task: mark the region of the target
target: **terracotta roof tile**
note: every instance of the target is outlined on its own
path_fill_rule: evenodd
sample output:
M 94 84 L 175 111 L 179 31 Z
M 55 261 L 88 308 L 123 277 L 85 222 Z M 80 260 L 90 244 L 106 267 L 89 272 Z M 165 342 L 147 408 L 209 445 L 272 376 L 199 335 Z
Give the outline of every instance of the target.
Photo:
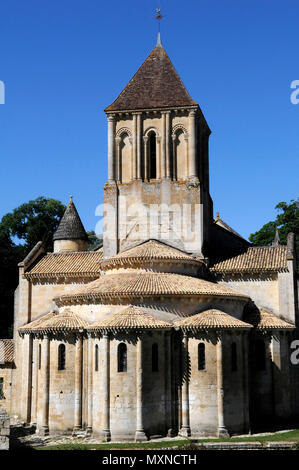
M 255 308 L 247 312 L 244 316 L 244 320 L 251 324 L 258 329 L 294 329 L 295 325 L 291 324 L 280 318 L 273 313 L 263 308 Z
M 25 273 L 25 277 L 28 279 L 41 278 L 47 278 L 63 276 L 78 277 L 88 277 L 92 276 L 97 277 L 100 271 L 100 267 L 99 262 L 103 255 L 103 251 L 89 251 L 87 252 L 74 252 L 54 253 L 50 253 L 43 257 L 38 263 Z
M 14 340 L 12 339 L 3 339 L 1 340 L 0 341 L 0 365 L 3 364 L 9 364 L 13 362 L 14 360 Z
M 145 273 L 131 272 L 124 274 L 105 274 L 98 279 L 84 286 L 76 287 L 68 293 L 55 298 L 56 303 L 60 305 L 65 303 L 83 301 L 117 298 L 156 296 L 186 296 L 201 295 L 218 296 L 232 298 L 232 297 L 248 299 L 248 296 L 225 286 L 194 277 L 177 274 L 161 273 Z
M 217 258 L 211 260 L 210 270 L 217 273 L 229 273 L 262 272 L 286 270 L 287 266 L 287 247 L 283 245 L 277 245 L 279 246 L 259 247 L 250 247 L 243 253 L 225 259 Z
M 55 315 L 57 315 L 57 312 L 51 311 L 50 312 L 32 321 L 31 322 L 20 327 L 18 329 L 19 332 L 22 333 L 34 331 L 38 331 L 41 325 L 42 325 L 52 318 Z
M 155 240 L 150 240 L 127 250 L 119 253 L 116 256 L 102 260 L 100 264 L 102 270 L 105 270 L 120 266 L 140 265 L 140 263 L 144 262 L 148 263 L 158 261 L 167 261 L 169 260 L 175 262 L 200 264 L 201 261 L 180 250 Z
M 153 329 L 162 329 L 169 328 L 173 325 L 157 318 L 150 314 L 146 312 L 140 307 L 130 305 L 126 308 L 124 310 L 118 311 L 89 326 L 88 329 L 93 331 L 109 329 Z
M 83 225 L 76 208 L 71 198 L 66 209 L 64 214 L 57 229 L 53 237 L 53 240 L 73 240 L 78 239 L 83 240 L 87 240 L 87 235 Z
M 197 103 L 192 100 L 170 60 L 167 54 L 162 46 L 156 46 L 121 93 L 113 103 L 104 110 L 107 111 L 145 109 L 196 105 Z
M 174 326 L 180 327 L 184 329 L 221 329 L 244 328 L 242 329 L 252 328 L 252 325 L 244 322 L 224 312 L 217 309 L 210 309 L 188 317 L 178 321 L 174 323 Z
M 89 324 L 79 316 L 71 311 L 69 308 L 60 313 L 51 312 L 43 317 L 20 328 L 19 327 L 19 332 L 27 333 L 32 332 L 52 332 L 69 331 L 82 330 L 86 328 Z

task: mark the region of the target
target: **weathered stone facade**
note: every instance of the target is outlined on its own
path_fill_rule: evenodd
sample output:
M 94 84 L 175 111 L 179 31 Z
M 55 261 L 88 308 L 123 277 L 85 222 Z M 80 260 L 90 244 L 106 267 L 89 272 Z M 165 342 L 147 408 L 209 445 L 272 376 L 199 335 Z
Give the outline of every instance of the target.
M 95 251 L 86 251 L 86 234 L 72 199 L 54 237 L 54 253 L 45 254 L 42 244 L 38 244 L 19 266 L 20 274 L 15 303 L 13 362 L 6 365 L 12 385 L 11 401 L 6 408 L 19 421 L 35 425 L 39 434 L 84 432 L 109 440 L 142 440 L 159 435 L 175 436 L 225 435 L 249 432 L 262 424 L 288 422 L 299 414 L 299 402 L 297 394 L 298 367 L 290 363 L 290 343 L 297 333 L 298 319 L 296 296 L 294 247 L 290 236 L 288 246 L 253 247 L 217 217 L 212 219 L 212 202 L 209 192 L 208 142 L 210 131 L 199 107 L 189 96 L 162 46 L 158 45 L 119 97 L 106 111 L 108 118 L 108 180 L 103 191 L 107 211 L 104 227 L 104 247 Z M 148 218 L 154 205 L 154 221 L 149 227 Z M 6 368 L 0 365 L 0 378 Z M 185 205 L 191 212 L 183 212 Z M 176 221 L 180 215 L 180 229 Z
M 10 426 L 10 421 L 9 416 L 5 410 L 4 409 L 0 407 L 0 450 L 9 450 L 9 446 Z

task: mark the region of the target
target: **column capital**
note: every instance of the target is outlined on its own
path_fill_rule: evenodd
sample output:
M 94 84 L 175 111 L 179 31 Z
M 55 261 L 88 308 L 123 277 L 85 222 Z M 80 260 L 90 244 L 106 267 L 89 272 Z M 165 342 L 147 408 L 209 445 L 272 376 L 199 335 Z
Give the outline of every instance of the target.
M 115 120 L 115 115 L 114 114 L 111 114 L 107 115 L 107 120 L 111 122 L 114 122 Z
M 120 138 L 122 137 L 117 136 L 116 138 L 115 136 L 115 141 L 117 145 L 119 145 L 122 139 Z
M 189 116 L 191 117 L 195 117 L 197 114 L 197 110 L 195 109 L 191 109 L 189 112 Z
M 171 110 L 163 110 L 162 109 L 161 114 L 166 114 L 164 115 L 168 114 L 171 114 Z

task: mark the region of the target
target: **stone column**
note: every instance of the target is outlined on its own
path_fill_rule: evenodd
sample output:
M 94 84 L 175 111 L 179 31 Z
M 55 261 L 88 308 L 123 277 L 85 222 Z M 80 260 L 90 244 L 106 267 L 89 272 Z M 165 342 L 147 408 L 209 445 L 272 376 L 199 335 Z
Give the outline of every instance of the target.
M 108 115 L 108 168 L 108 181 L 114 181 L 115 179 L 115 164 L 114 160 L 115 156 L 114 157 L 115 152 L 114 147 L 114 137 L 115 123 L 115 119 L 114 115 Z
M 191 436 L 190 423 L 189 400 L 189 365 L 188 342 L 188 337 L 187 333 L 184 333 L 183 336 L 182 361 L 182 401 L 181 405 L 182 409 L 182 422 L 180 432 L 179 434 L 183 436 Z
M 137 179 L 137 114 L 135 113 L 133 113 L 133 180 Z
M 136 427 L 135 440 L 140 441 L 147 440 L 144 430 L 143 425 L 143 398 L 142 394 L 143 382 L 143 353 L 142 336 L 137 337 L 136 352 Z
M 227 430 L 225 426 L 224 417 L 224 394 L 223 371 L 223 335 L 221 331 L 218 335 L 217 346 L 216 344 L 217 366 L 217 391 L 218 413 L 218 437 L 228 437 L 229 435 Z
M 44 335 L 42 342 L 42 359 L 41 364 L 43 371 L 42 396 L 42 425 L 40 430 L 40 434 L 45 436 L 49 434 L 49 388 L 50 382 L 49 384 L 50 366 L 50 340 L 48 335 Z
M 165 331 L 164 343 L 165 351 L 165 363 L 164 367 L 165 385 L 165 414 L 166 428 L 167 436 L 172 437 L 174 436 L 173 416 L 172 403 L 172 365 L 171 342 L 171 334 L 169 331 Z
M 251 432 L 250 428 L 249 399 L 249 389 L 250 385 L 249 374 L 249 367 L 248 350 L 249 340 L 247 331 L 242 332 L 242 344 L 243 366 L 243 405 L 244 427 L 244 433 Z
M 164 114 L 166 114 L 165 133 L 165 147 L 166 167 L 166 179 L 170 179 L 171 177 L 171 171 L 170 152 L 170 111 L 168 111 Z
M 83 343 L 83 338 L 81 334 L 76 337 L 75 356 L 75 412 L 74 427 L 73 432 L 75 433 L 82 428 L 82 377 Z
M 156 179 L 159 180 L 161 179 L 162 171 L 162 156 L 161 156 L 163 152 L 161 154 L 161 137 L 160 137 L 156 135 L 156 175 Z
M 276 392 L 275 367 L 279 367 L 277 368 L 280 369 L 280 349 L 279 351 L 280 346 L 277 340 L 274 336 L 273 331 L 267 336 L 266 345 L 266 356 L 268 360 L 268 364 L 266 364 L 266 368 L 270 367 L 269 368 L 270 373 L 271 377 L 271 383 L 272 415 L 273 423 L 276 422 L 277 417 L 276 402 Z
M 110 343 L 108 331 L 103 334 L 103 363 L 102 370 L 103 388 L 102 395 L 103 417 L 103 428 L 101 434 L 103 440 L 107 441 L 107 442 L 111 440 L 110 425 Z
M 161 163 L 161 178 L 164 179 L 166 178 L 166 116 L 165 112 L 162 112 L 162 136 Z
M 116 168 L 117 168 L 115 177 L 118 183 L 121 183 L 121 158 L 120 151 L 121 137 L 117 137 L 115 138 L 116 150 Z
M 290 419 L 292 415 L 292 405 L 291 394 L 292 388 L 291 379 L 290 362 L 289 339 L 289 331 L 285 330 L 280 332 L 281 350 L 281 364 L 283 380 L 283 384 L 284 390 L 283 389 L 284 403 L 284 408 L 286 415 L 287 419 Z
M 29 424 L 31 420 L 32 390 L 32 370 L 33 348 L 33 334 L 26 334 L 23 338 L 23 366 L 22 364 L 23 371 L 22 384 L 23 388 L 22 407 L 22 416 L 26 424 Z
M 38 389 L 39 375 L 39 338 L 35 336 L 34 341 L 34 355 L 35 359 L 34 368 L 34 388 L 35 386 L 34 402 L 33 425 L 37 425 L 38 409 L 38 393 L 39 387 Z
M 149 180 L 149 175 L 148 170 L 149 170 L 148 145 L 148 136 L 144 136 L 143 138 L 144 146 L 144 180 L 147 181 Z
M 189 147 L 188 158 L 189 156 L 188 169 L 188 176 L 190 179 L 195 178 L 197 177 L 196 170 L 196 110 L 191 110 L 189 113 L 189 137 L 188 141 Z
M 93 339 L 91 335 L 89 335 L 88 338 L 88 410 L 87 429 L 86 431 L 87 435 L 91 435 L 92 431 L 93 419 L 93 374 L 94 366 L 93 362 L 94 350 L 94 343 Z
M 176 135 L 174 134 L 171 135 L 172 143 L 172 149 L 173 167 L 173 180 L 177 180 L 177 163 L 176 146 Z
M 137 179 L 140 180 L 142 179 L 141 174 L 141 130 L 141 113 L 138 113 L 137 116 L 137 134 L 136 138 L 137 152 Z

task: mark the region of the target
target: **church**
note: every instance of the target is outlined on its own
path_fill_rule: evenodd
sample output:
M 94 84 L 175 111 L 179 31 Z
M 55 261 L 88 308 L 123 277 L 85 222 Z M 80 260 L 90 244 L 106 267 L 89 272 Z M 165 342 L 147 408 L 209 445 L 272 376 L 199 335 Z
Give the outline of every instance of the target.
M 292 341 L 298 337 L 298 294 L 296 288 L 296 260 L 293 233 L 288 234 L 287 245 L 281 245 L 278 233 L 270 246 L 252 246 L 213 212 L 213 203 L 209 187 L 209 137 L 211 132 L 198 103 L 191 98 L 166 52 L 158 35 L 158 43 L 116 100 L 105 109 L 108 123 L 108 177 L 104 189 L 104 218 L 103 245 L 89 252 L 86 233 L 72 197 L 53 239 L 53 252 L 47 253 L 40 241 L 19 265 L 19 284 L 15 294 L 14 335 L 12 340 L 1 340 L 2 360 L 0 365 L 1 405 L 10 414 L 11 421 L 35 426 L 38 435 L 83 434 L 107 441 L 128 440 L 144 441 L 159 436 L 228 436 L 248 433 L 278 425 L 288 425 L 299 417 L 299 367 L 290 361 Z

